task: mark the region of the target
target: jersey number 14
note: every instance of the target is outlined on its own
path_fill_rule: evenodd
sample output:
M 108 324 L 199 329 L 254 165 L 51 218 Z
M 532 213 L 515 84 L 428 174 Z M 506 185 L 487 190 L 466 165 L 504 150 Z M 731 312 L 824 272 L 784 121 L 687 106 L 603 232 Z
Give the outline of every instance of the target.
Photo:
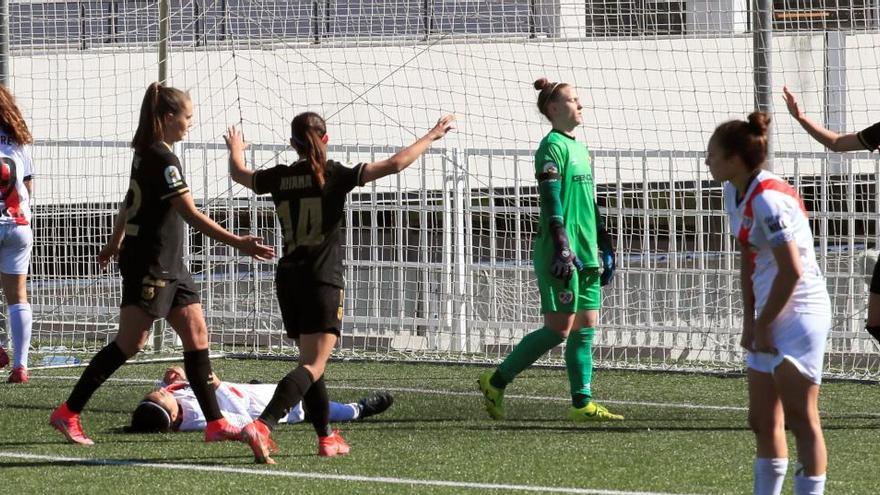
M 318 197 L 299 198 L 297 221 L 295 227 L 293 223 L 294 212 L 289 200 L 280 201 L 277 208 L 278 215 L 282 225 L 282 230 L 286 247 L 285 254 L 289 254 L 300 246 L 312 246 L 321 244 L 324 239 L 322 231 L 322 198 Z

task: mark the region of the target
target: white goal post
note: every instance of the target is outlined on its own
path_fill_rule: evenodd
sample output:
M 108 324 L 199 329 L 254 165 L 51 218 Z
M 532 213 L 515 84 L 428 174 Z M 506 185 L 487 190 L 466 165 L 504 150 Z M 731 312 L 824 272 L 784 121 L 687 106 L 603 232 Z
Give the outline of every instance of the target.
M 497 360 L 541 321 L 530 260 L 538 208 L 532 153 L 549 126 L 536 110 L 532 81 L 541 76 L 574 84 L 584 105 L 585 124 L 576 132 L 592 151 L 598 201 L 603 206 L 617 246 L 619 269 L 614 283 L 604 291 L 601 327 L 596 339 L 598 365 L 653 369 L 741 370 L 742 352 L 738 347 L 741 312 L 736 249 L 721 208 L 721 190 L 704 165 L 706 141 L 717 123 L 747 116 L 755 100 L 753 14 L 744 0 L 480 0 L 277 0 L 172 0 L 163 21 L 157 1 L 95 1 L 9 0 L 7 79 L 35 134 L 35 245 L 30 290 L 34 306 L 36 355 L 62 352 L 94 353 L 112 337 L 118 319 L 119 279 L 115 273 L 100 273 L 94 261 L 128 183 L 132 139 L 143 90 L 164 71 L 168 83 L 191 92 L 197 124 L 177 151 L 198 206 L 232 232 L 256 234 L 281 245 L 270 199 L 253 195 L 228 180 L 222 134 L 228 124 L 240 125 L 249 143 L 248 165 L 259 168 L 290 161 L 289 121 L 298 111 L 315 110 L 328 119 L 331 158 L 354 163 L 389 155 L 427 130 L 445 111 L 458 115 L 458 128 L 410 169 L 353 192 L 345 223 L 346 275 L 345 325 L 339 355 L 359 358 L 487 362 Z M 779 95 L 784 84 L 796 92 L 807 113 L 836 131 L 852 133 L 880 120 L 878 0 L 816 1 L 809 10 L 793 0 L 775 0 L 769 49 L 773 99 L 774 170 L 792 182 L 805 198 L 834 305 L 834 326 L 828 348 L 828 376 L 876 378 L 880 371 L 878 347 L 862 329 L 867 298 L 863 253 L 880 242 L 880 160 L 867 152 L 839 155 L 825 152 L 789 117 Z M 297 353 L 283 333 L 273 290 L 273 264 L 253 262 L 199 234 L 190 233 L 185 257 L 200 286 L 214 350 L 236 355 L 285 356 Z M 150 352 L 177 351 L 170 332 L 159 325 Z M 553 352 L 543 362 L 560 363 L 561 355 Z

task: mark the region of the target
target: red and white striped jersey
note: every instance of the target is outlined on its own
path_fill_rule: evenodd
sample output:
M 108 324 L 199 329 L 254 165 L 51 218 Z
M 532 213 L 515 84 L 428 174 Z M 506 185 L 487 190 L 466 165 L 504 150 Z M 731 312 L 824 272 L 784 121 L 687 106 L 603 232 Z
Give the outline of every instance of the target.
M 785 309 L 805 313 L 830 313 L 830 302 L 824 277 L 816 261 L 814 242 L 804 203 L 793 187 L 781 178 L 770 172 L 761 170 L 751 181 L 744 195 L 739 199 L 735 186 L 729 182 L 724 185 L 725 209 L 729 217 L 732 231 L 741 244 L 749 246 L 753 254 L 754 268 L 752 278 L 756 311 L 759 315 L 767 301 L 772 284 L 779 270 L 773 254 L 774 248 L 792 241 L 797 245 L 803 273 Z
M 29 225 L 31 220 L 30 197 L 24 182 L 33 176 L 33 166 L 29 151 L 25 146 L 20 145 L 0 128 L 0 224 L 6 224 Z

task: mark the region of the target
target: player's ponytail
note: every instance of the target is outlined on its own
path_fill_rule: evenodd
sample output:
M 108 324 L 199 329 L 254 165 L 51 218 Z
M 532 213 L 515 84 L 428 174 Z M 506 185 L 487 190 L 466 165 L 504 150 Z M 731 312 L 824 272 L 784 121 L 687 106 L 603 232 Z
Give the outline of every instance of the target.
M 308 160 L 314 177 L 319 186 L 323 188 L 325 182 L 326 146 L 326 124 L 322 117 L 313 112 L 305 112 L 296 116 L 291 123 L 291 140 L 297 152 Z
M 755 111 L 748 116 L 748 121 L 734 120 L 723 123 L 716 128 L 713 137 L 727 156 L 738 155 L 749 170 L 755 170 L 761 167 L 765 162 L 767 157 L 771 116 L 765 112 Z
M 551 102 L 556 100 L 560 94 L 559 90 L 569 86 L 567 83 L 551 82 L 546 78 L 543 77 L 536 80 L 533 84 L 534 88 L 539 92 L 537 103 L 538 108 L 541 114 L 550 119 L 550 117 L 547 113 L 547 105 Z
M 11 138 L 20 145 L 29 144 L 33 142 L 33 138 L 13 96 L 5 86 L 0 83 L 0 128 Z
M 190 99 L 187 93 L 176 88 L 164 86 L 158 82 L 153 82 L 148 87 L 142 101 L 139 117 L 138 126 L 131 144 L 132 148 L 140 155 L 155 143 L 164 140 L 164 127 L 162 118 L 169 113 L 176 114 L 183 111 Z

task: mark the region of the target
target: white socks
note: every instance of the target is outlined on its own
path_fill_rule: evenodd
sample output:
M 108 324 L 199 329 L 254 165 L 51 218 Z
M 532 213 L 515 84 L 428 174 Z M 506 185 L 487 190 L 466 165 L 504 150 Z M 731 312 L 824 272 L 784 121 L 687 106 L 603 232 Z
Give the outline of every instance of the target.
M 793 495 L 823 495 L 825 486 L 826 476 L 825 474 L 814 476 L 806 476 L 802 473 L 803 469 L 802 465 L 798 462 L 795 474 Z
M 32 327 L 32 311 L 29 303 L 22 303 L 9 306 L 9 317 L 12 337 L 13 357 L 13 368 L 22 367 L 27 367 L 28 354 L 31 341 Z
M 788 458 L 756 458 L 754 465 L 754 495 L 780 495 L 788 465 Z

